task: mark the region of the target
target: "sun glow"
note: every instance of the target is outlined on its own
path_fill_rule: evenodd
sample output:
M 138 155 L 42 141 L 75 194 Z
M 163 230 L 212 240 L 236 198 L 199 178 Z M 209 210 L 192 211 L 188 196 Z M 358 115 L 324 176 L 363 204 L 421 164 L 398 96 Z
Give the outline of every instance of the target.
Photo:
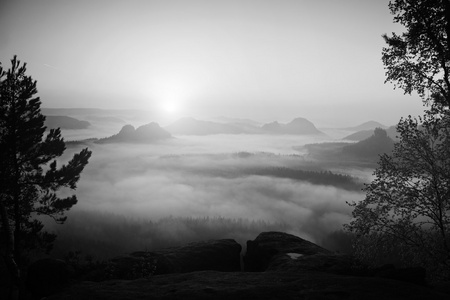
M 172 101 L 168 101 L 161 104 L 161 108 L 165 113 L 170 114 L 175 114 L 179 112 L 181 108 L 180 104 L 176 102 Z
M 161 117 L 166 118 L 172 119 L 178 117 L 184 113 L 184 105 L 186 101 L 188 96 L 188 92 L 183 86 L 183 85 L 177 82 L 172 84 L 169 84 L 160 84 L 155 94 L 155 98 Z
M 173 72 L 160 76 L 153 84 L 149 85 L 148 95 L 152 100 L 152 106 L 157 109 L 160 118 L 166 121 L 172 121 L 190 114 L 191 112 L 192 102 L 201 86 L 201 83 L 189 77 L 188 74 L 184 74 L 181 72 Z
M 185 113 L 183 103 L 184 105 L 184 98 L 180 95 L 172 93 L 168 93 L 160 96 L 157 104 L 161 120 L 164 121 L 173 121 L 181 117 Z

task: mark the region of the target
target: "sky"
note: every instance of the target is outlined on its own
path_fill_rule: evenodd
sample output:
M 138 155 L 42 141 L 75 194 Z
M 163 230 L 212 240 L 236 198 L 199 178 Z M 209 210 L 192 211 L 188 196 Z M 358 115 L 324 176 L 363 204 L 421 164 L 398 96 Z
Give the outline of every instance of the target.
M 381 62 L 382 34 L 402 31 L 402 26 L 393 23 L 387 0 L 283 0 L 171 1 L 88 1 L 0 0 L 0 61 L 6 69 L 13 54 L 27 64 L 29 74 L 38 81 L 38 89 L 43 107 L 70 108 L 138 109 L 151 111 L 156 121 L 167 122 L 186 116 L 201 118 L 223 116 L 254 119 L 263 122 L 277 120 L 286 122 L 296 117 L 305 117 L 318 126 L 350 126 L 374 119 L 386 125 L 395 125 L 402 116 L 422 114 L 423 108 L 420 97 L 405 95 L 389 83 L 385 84 L 385 71 Z

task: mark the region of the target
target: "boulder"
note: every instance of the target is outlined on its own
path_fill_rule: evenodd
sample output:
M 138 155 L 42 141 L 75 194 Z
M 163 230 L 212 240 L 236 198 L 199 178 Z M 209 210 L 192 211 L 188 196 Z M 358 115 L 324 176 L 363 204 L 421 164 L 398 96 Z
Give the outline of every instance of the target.
M 230 239 L 225 239 L 221 240 L 215 240 L 192 243 L 183 246 L 164 249 L 153 252 L 143 251 L 135 252 L 128 255 L 119 256 L 109 260 L 105 269 L 105 279 L 129 279 L 144 278 L 153 275 L 158 275 L 176 273 L 183 273 L 209 270 L 227 272 L 240 271 L 240 261 L 241 245 L 234 240 Z
M 154 260 L 151 254 L 144 257 L 140 257 L 128 255 L 122 255 L 109 260 L 104 271 L 106 279 L 133 279 L 149 277 L 153 274 L 154 264 Z
M 363 276 L 367 276 L 367 268 L 359 263 L 354 257 L 350 255 L 331 253 L 320 253 L 309 255 L 303 255 L 295 253 L 288 253 L 286 254 L 279 254 L 274 256 L 267 267 L 266 271 L 287 271 L 291 272 L 312 271 L 323 272 L 344 275 Z
M 358 261 L 354 256 L 342 254 L 334 253 L 323 248 L 315 244 L 292 235 L 279 232 L 266 232 L 261 234 L 253 241 L 247 241 L 247 252 L 244 257 L 244 267 L 246 271 L 259 271 L 292 272 L 297 273 L 307 271 L 321 272 L 344 275 L 371 277 L 378 277 L 422 285 L 426 285 L 426 270 L 420 267 L 397 268 L 393 265 L 387 265 L 377 268 L 369 268 Z
M 332 254 L 332 252 L 321 247 L 313 243 L 293 235 L 281 232 L 264 232 L 259 234 L 254 241 L 247 241 L 247 251 L 243 259 L 244 261 L 244 267 L 245 271 L 266 271 L 276 258 L 289 254 L 307 256 L 321 253 L 324 254 Z
M 66 263 L 62 260 L 50 258 L 46 258 L 38 260 L 30 265 L 28 269 L 26 284 L 33 296 L 39 299 L 57 293 L 62 290 L 69 281 L 70 274 L 69 273 L 69 269 Z
M 242 248 L 234 239 L 223 239 L 221 240 L 215 240 L 192 243 L 184 246 L 165 249 L 156 252 L 158 255 L 158 261 L 162 260 L 161 264 L 157 264 L 156 274 L 183 273 L 197 271 L 210 270 L 227 272 L 240 271 L 240 255 Z

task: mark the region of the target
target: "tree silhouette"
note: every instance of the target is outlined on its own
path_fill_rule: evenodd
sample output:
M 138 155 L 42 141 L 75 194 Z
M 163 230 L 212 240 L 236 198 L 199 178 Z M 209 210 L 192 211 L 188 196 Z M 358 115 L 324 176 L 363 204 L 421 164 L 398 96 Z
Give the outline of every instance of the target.
M 429 270 L 443 276 L 450 268 L 450 118 L 448 114 L 440 118 L 430 115 L 417 119 L 410 117 L 400 121 L 397 128 L 400 134 L 400 142 L 395 145 L 392 155 L 385 154 L 381 156 L 379 165 L 374 174 L 376 178 L 365 187 L 366 197 L 363 201 L 351 204 L 354 208 L 353 215 L 354 219 L 345 227 L 357 235 L 355 249 L 358 256 L 366 261 L 373 261 L 377 255 L 384 255 L 388 252 L 400 254 L 405 261 L 426 266 Z
M 45 119 L 40 110 L 41 100 L 34 96 L 37 92 L 36 83 L 31 77 L 26 75 L 26 64 L 21 64 L 15 55 L 11 62 L 11 68 L 5 72 L 0 64 L 0 207 L 1 227 L 6 236 L 2 251 L 3 256 L 8 269 L 14 280 L 16 289 L 21 287 L 21 278 L 22 256 L 25 248 L 44 245 L 47 249 L 55 237 L 42 231 L 43 223 L 34 217 L 42 214 L 49 216 L 59 223 L 63 223 L 67 219 L 63 214 L 78 202 L 74 194 L 63 198 L 59 192 L 63 189 L 69 191 L 75 189 L 81 173 L 88 162 L 91 152 L 87 148 L 78 153 L 65 165 L 58 167 L 56 159 L 63 154 L 66 147 L 59 128 L 50 130 L 46 136 L 44 123 Z
M 394 22 L 404 25 L 407 31 L 400 35 L 392 33 L 392 36 L 383 35 L 387 45 L 382 51 L 382 58 L 386 71 L 386 82 L 392 82 L 409 94 L 416 90 L 426 104 L 450 107 L 450 101 L 450 13 L 450 2 L 446 0 L 397 0 L 389 2 L 389 7 L 394 17 Z
M 375 261 L 374 257 L 389 254 L 400 254 L 406 263 L 422 264 L 437 278 L 450 278 L 450 92 L 450 42 L 450 0 L 398 0 L 390 2 L 389 6 L 395 21 L 405 26 L 406 32 L 401 35 L 384 36 L 388 46 L 382 50 L 383 60 L 386 70 L 387 81 L 393 82 L 407 93 L 417 91 L 426 105 L 432 105 L 423 117 L 401 119 L 397 127 L 401 140 L 395 145 L 392 155 L 382 155 L 375 173 L 376 178 L 365 188 L 366 197 L 363 201 L 349 204 L 354 207 L 352 222 L 344 227 L 356 235 L 355 244 L 356 255 L 368 262 Z

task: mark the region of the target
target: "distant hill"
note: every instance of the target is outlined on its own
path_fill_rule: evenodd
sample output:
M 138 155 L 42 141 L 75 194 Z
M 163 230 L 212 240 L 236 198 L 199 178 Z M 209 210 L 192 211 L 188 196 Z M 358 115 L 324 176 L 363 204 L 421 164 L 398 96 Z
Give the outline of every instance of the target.
M 350 155 L 354 157 L 364 158 L 366 159 L 377 158 L 380 154 L 393 152 L 395 142 L 388 135 L 386 131 L 380 128 L 376 128 L 373 135 L 368 138 L 356 143 L 344 146 L 342 150 L 344 155 Z
M 141 126 L 136 129 L 131 125 L 127 125 L 123 126 L 119 133 L 109 137 L 97 140 L 96 143 L 149 143 L 154 142 L 160 140 L 171 138 L 171 134 L 162 128 L 156 123 L 153 122 L 148 124 Z
M 47 116 L 48 115 L 81 115 L 96 114 L 96 115 L 101 113 L 105 110 L 94 108 L 41 108 L 42 115 L 43 114 Z
M 44 125 L 49 129 L 59 128 L 64 129 L 83 129 L 87 128 L 92 125 L 90 123 L 86 121 L 82 121 L 71 117 L 65 116 L 46 116 L 46 119 Z
M 114 117 L 109 119 L 101 120 L 111 122 L 116 118 L 115 121 L 119 121 L 119 119 L 126 120 L 130 121 L 131 120 L 138 122 L 144 122 L 155 118 L 155 114 L 151 111 L 132 109 L 109 109 L 87 108 L 41 108 L 42 115 L 51 116 L 59 116 L 63 115 L 77 118 L 88 119 L 99 117 Z
M 356 143 L 342 142 L 333 142 L 312 144 L 308 144 L 304 146 L 308 153 L 307 157 L 329 164 L 332 163 L 340 164 L 345 163 L 350 163 L 356 165 L 364 165 L 372 167 L 375 167 L 380 154 L 389 153 L 393 150 L 395 143 L 393 139 L 389 137 L 386 130 L 379 128 L 378 127 L 370 137 Z
M 357 141 L 361 141 L 368 138 L 374 134 L 374 130 L 363 130 L 356 132 L 347 136 L 341 139 L 346 140 Z
M 368 138 L 373 135 L 375 130 L 362 130 L 349 135 L 343 138 L 343 140 L 361 141 Z M 396 126 L 391 126 L 387 128 L 385 128 L 388 136 L 396 142 L 397 138 L 398 133 L 396 129 Z
M 234 134 L 247 133 L 242 127 L 232 124 L 228 124 L 209 121 L 205 121 L 199 120 L 192 118 L 183 118 L 163 128 L 173 134 L 188 135 L 200 135 L 223 134 Z
M 250 119 L 236 118 L 222 116 L 218 116 L 220 117 L 212 118 L 211 121 L 215 122 L 231 124 L 244 124 L 251 125 L 257 127 L 258 127 L 262 124 L 261 123 Z
M 353 127 L 342 128 L 343 130 L 354 131 L 366 131 L 370 130 L 372 131 L 376 128 L 380 128 L 385 129 L 388 127 L 376 121 L 369 121 Z
M 261 127 L 262 131 L 266 133 L 279 134 L 283 134 L 306 135 L 312 135 L 325 134 L 318 130 L 313 123 L 308 120 L 304 118 L 297 118 L 286 124 L 275 122 L 277 121 L 265 124 Z
M 127 122 L 122 119 L 117 117 L 111 116 L 102 116 L 90 115 L 85 118 L 92 121 L 95 121 L 105 123 L 125 123 Z
M 311 135 L 324 134 L 316 128 L 313 123 L 303 118 L 297 118 L 287 124 L 283 124 L 276 122 L 269 123 L 259 126 L 253 124 L 247 120 L 234 120 L 234 122 L 228 123 L 222 123 L 210 121 L 204 121 L 191 118 L 183 118 L 165 127 L 166 130 L 173 134 L 190 135 L 201 135 L 224 134 L 240 134 L 244 133 L 249 134 L 284 134 L 307 135 Z

